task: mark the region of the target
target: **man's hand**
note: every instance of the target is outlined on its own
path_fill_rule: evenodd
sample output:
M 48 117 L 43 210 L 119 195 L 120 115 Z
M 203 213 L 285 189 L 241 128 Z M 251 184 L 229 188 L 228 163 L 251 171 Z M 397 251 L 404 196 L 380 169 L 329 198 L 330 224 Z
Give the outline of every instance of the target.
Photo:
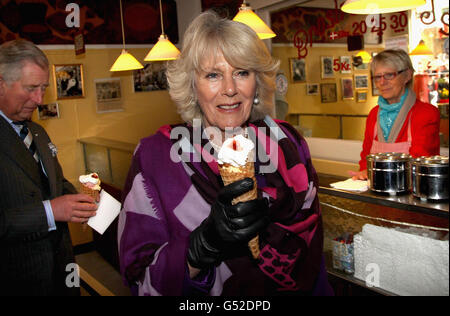
M 50 201 L 54 216 L 56 222 L 65 222 L 84 223 L 88 221 L 90 217 L 95 216 L 96 214 L 97 207 L 95 199 L 85 194 L 68 194 L 56 198 Z

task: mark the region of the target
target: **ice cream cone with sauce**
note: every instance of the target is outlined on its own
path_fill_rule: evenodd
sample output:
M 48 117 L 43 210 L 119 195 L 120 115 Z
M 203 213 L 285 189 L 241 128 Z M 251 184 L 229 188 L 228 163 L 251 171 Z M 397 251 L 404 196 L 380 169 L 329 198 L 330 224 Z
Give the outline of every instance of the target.
M 218 166 L 221 177 L 225 186 L 245 178 L 251 178 L 254 183 L 253 189 L 231 200 L 233 205 L 238 203 L 252 200 L 257 198 L 257 184 L 254 172 L 254 162 L 252 161 L 254 145 L 252 141 L 241 135 L 238 135 L 232 138 L 228 138 L 223 144 L 218 154 Z M 259 244 L 259 236 L 255 236 L 248 244 L 249 248 L 252 254 L 253 258 L 257 259 L 260 253 Z
M 101 182 L 99 177 L 97 173 L 92 173 L 85 175 L 81 175 L 79 178 L 79 182 L 81 183 L 80 192 L 88 195 L 92 197 L 97 201 L 101 190 L 101 185 L 100 187 Z

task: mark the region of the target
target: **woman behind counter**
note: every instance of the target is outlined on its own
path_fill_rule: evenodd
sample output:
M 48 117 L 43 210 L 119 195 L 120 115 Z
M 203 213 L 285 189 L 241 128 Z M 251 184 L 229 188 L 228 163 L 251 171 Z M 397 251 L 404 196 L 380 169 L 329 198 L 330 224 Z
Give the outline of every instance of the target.
M 322 222 L 317 193 L 318 183 L 306 142 L 288 123 L 273 120 L 267 115 L 273 110 L 274 81 L 279 63 L 272 58 L 265 45 L 250 28 L 243 24 L 220 18 L 213 12 L 204 12 L 194 20 L 185 33 L 183 47 L 179 58 L 168 66 L 167 74 L 171 95 L 185 124 L 162 127 L 155 135 L 142 139 L 135 152 L 125 188 L 125 196 L 119 222 L 119 248 L 121 272 L 135 295 L 318 295 L 332 294 L 327 279 L 322 255 L 323 239 Z M 264 173 L 257 155 L 255 173 L 258 185 L 258 199 L 233 205 L 230 200 L 253 188 L 253 181 L 246 179 L 224 186 L 219 175 L 217 165 L 217 152 L 227 128 L 243 128 L 244 134 L 256 135 L 257 145 L 275 143 L 275 157 L 271 162 L 278 169 Z M 252 258 L 246 243 L 258 234 L 261 253 L 258 261 Z M 220 132 L 212 140 L 206 131 L 213 129 Z M 178 154 L 191 159 L 179 162 Z M 195 136 L 202 135 L 201 143 Z
M 367 163 L 366 158 L 369 153 L 394 152 L 408 153 L 414 157 L 439 155 L 440 149 L 439 129 L 440 125 L 440 114 L 437 108 L 430 104 L 419 101 L 412 89 L 414 70 L 409 56 L 404 50 L 385 50 L 376 55 L 371 62 L 372 79 L 380 94 L 378 105 L 371 110 L 367 119 L 360 163 L 360 171 L 352 174 L 354 179 L 367 179 Z

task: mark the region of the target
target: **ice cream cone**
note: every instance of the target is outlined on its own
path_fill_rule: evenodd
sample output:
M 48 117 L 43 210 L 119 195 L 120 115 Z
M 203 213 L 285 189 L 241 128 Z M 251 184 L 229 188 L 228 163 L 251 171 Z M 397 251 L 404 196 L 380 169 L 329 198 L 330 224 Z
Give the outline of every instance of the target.
M 99 190 L 95 190 L 88 187 L 84 185 L 81 185 L 81 193 L 86 194 L 92 197 L 93 197 L 96 201 L 98 197 L 100 192 Z
M 253 179 L 255 184 L 253 189 L 233 199 L 232 204 L 236 204 L 239 202 L 243 202 L 255 199 L 257 198 L 257 190 L 256 179 L 254 173 L 254 162 L 247 162 L 246 165 L 240 167 L 236 167 L 230 164 L 219 164 L 219 169 L 221 177 L 224 183 L 224 185 L 228 185 L 232 183 L 243 179 L 247 177 Z
M 80 192 L 88 195 L 92 197 L 96 200 L 98 199 L 101 190 L 100 186 L 101 182 L 97 173 L 90 173 L 92 174 L 82 175 L 79 177 L 80 187 Z
M 233 199 L 232 202 L 233 205 L 238 203 L 252 200 L 257 198 L 257 184 L 256 179 L 254 173 L 254 162 L 248 162 L 243 166 L 237 167 L 226 163 L 218 165 L 220 174 L 225 186 L 232 183 L 243 179 L 247 177 L 253 179 L 254 183 L 253 189 Z M 259 242 L 259 236 L 255 237 L 249 241 L 248 245 L 253 257 L 253 258 L 257 259 L 260 255 Z

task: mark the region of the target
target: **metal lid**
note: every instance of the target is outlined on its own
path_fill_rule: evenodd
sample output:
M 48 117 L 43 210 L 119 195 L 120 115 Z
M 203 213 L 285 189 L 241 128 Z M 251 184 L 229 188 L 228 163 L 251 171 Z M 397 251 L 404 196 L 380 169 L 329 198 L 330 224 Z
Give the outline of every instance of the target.
M 423 166 L 434 166 L 441 167 L 448 166 L 449 162 L 449 157 L 447 156 L 443 156 L 435 155 L 437 156 L 433 156 L 427 157 L 424 156 L 414 159 L 413 164 Z
M 383 162 L 391 162 L 408 161 L 412 159 L 411 155 L 403 153 L 389 152 L 385 153 L 380 153 L 370 154 L 366 157 L 368 161 Z

